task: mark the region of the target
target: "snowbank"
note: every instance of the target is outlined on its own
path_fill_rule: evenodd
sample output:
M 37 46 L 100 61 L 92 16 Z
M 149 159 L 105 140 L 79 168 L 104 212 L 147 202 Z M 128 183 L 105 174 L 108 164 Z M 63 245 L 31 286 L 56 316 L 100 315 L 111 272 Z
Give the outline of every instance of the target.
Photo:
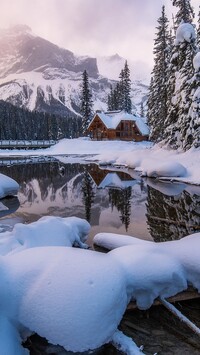
M 88 246 L 85 242 L 88 236 L 90 229 L 89 223 L 85 220 L 81 219 L 77 217 L 69 217 L 65 218 L 50 216 L 46 216 L 41 218 L 36 222 L 29 224 L 25 225 L 21 223 L 16 224 L 11 232 L 7 232 L 1 233 L 0 246 L 0 255 L 4 255 L 10 253 L 15 253 L 20 251 L 24 249 L 45 246 L 62 246 L 67 247 L 78 246 L 82 248 L 88 248 Z
M 144 309 L 149 308 L 156 297 L 169 297 L 187 288 L 189 283 L 200 292 L 200 261 L 199 257 L 200 237 L 200 233 L 196 233 L 176 241 L 164 242 L 157 243 L 126 236 L 121 237 L 118 235 L 106 233 L 99 233 L 94 238 L 94 243 L 110 250 L 114 249 L 110 254 L 116 258 L 129 273 L 129 289 L 131 293 L 131 298 L 135 299 L 139 308 Z M 164 288 L 164 283 L 167 287 Z
M 11 178 L 0 173 L 0 198 L 2 198 L 9 195 L 16 195 L 19 189 L 19 185 L 16 181 Z
M 181 164 L 177 162 L 159 162 L 161 163 L 156 162 L 152 165 L 154 166 L 148 166 L 146 171 L 144 170 L 143 169 L 142 176 L 154 177 L 152 178 L 161 177 L 182 177 L 186 176 L 187 172 L 186 168 Z

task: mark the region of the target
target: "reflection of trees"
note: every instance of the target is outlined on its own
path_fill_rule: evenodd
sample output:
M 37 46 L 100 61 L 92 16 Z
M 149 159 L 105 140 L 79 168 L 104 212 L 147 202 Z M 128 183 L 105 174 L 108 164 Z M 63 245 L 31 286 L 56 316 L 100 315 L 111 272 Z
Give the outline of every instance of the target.
M 109 189 L 109 201 L 111 204 L 112 210 L 115 206 L 117 209 L 121 215 L 120 214 L 120 219 L 125 226 L 127 232 L 130 223 L 131 207 L 131 201 L 130 203 L 131 198 L 131 194 L 132 190 L 131 187 L 127 187 L 127 188 L 120 190 L 122 189 Z
M 189 194 L 187 191 L 183 191 L 180 195 L 176 196 L 167 196 L 149 186 L 148 185 L 147 206 L 147 221 L 149 228 L 151 234 L 155 241 L 159 242 L 161 241 L 174 240 L 179 239 L 187 235 L 195 232 L 200 229 L 200 212 L 199 208 L 200 202 L 200 196 L 194 195 Z
M 88 222 L 90 222 L 91 218 L 91 208 L 92 204 L 94 201 L 94 197 L 95 195 L 93 189 L 93 181 L 89 173 L 85 170 L 82 182 L 82 186 L 83 202 L 85 209 L 85 217 Z

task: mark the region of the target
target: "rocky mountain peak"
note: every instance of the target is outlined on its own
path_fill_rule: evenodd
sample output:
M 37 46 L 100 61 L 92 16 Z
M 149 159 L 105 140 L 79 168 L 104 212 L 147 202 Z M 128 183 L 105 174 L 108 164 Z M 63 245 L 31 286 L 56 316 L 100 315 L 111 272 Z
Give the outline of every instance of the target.
M 8 29 L 0 31 L 0 99 L 8 102 L 19 107 L 26 108 L 31 111 L 35 110 L 63 116 L 72 116 L 80 114 L 80 86 L 82 79 L 82 74 L 85 69 L 88 73 L 93 97 L 94 109 L 107 110 L 107 99 L 111 84 L 115 85 L 120 72 L 124 65 L 125 59 L 116 54 L 110 57 L 92 58 L 88 56 L 77 56 L 72 51 L 60 47 L 43 38 L 33 34 L 30 28 L 25 25 L 18 25 Z M 134 111 L 140 106 L 140 103 L 146 99 L 147 87 L 138 82 L 133 82 L 132 93 L 132 99 Z
M 25 25 L 16 25 L 16 26 L 0 32 L 0 77 L 4 77 L 10 74 L 24 72 L 36 71 L 43 72 L 45 68 L 54 68 L 65 69 L 77 73 L 82 72 L 86 69 L 90 77 L 96 78 L 98 75 L 98 70 L 96 60 L 95 58 L 83 57 L 77 57 L 69 50 L 61 48 L 47 40 L 33 34 L 30 28 Z

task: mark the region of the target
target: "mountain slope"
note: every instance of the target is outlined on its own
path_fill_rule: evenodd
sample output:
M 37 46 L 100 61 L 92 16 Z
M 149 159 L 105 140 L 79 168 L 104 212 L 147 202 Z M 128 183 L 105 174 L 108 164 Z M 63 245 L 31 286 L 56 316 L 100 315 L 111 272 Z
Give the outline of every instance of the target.
M 94 109 L 100 109 L 105 110 L 107 106 L 106 103 L 110 85 L 115 82 L 111 79 L 99 74 L 98 64 L 102 72 L 102 60 L 85 56 L 77 56 L 70 51 L 66 49 L 61 48 L 42 38 L 34 35 L 28 26 L 19 25 L 7 30 L 0 31 L 0 99 L 7 101 L 15 105 L 33 110 L 43 111 L 64 116 L 79 114 L 79 99 L 80 85 L 82 78 L 82 72 L 86 69 L 89 76 L 93 95 Z M 147 86 L 138 80 L 133 82 L 132 87 L 132 98 L 134 107 L 139 107 L 141 101 L 144 101 L 147 93 Z M 109 68 L 115 68 L 115 62 L 118 61 L 118 66 L 124 62 L 124 58 L 114 56 L 109 58 Z

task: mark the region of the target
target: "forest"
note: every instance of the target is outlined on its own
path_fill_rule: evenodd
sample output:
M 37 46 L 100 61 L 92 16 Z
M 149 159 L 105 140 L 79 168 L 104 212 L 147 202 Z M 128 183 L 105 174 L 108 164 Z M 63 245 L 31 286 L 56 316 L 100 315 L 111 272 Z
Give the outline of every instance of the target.
M 48 113 L 35 111 L 32 112 L 26 109 L 17 107 L 7 102 L 0 100 L 0 140 L 11 140 L 9 139 L 18 140 L 47 140 L 51 139 L 56 140 L 64 138 L 77 138 L 81 132 L 82 122 L 81 118 L 77 116 L 71 116 L 63 117 L 56 115 L 52 115 Z

